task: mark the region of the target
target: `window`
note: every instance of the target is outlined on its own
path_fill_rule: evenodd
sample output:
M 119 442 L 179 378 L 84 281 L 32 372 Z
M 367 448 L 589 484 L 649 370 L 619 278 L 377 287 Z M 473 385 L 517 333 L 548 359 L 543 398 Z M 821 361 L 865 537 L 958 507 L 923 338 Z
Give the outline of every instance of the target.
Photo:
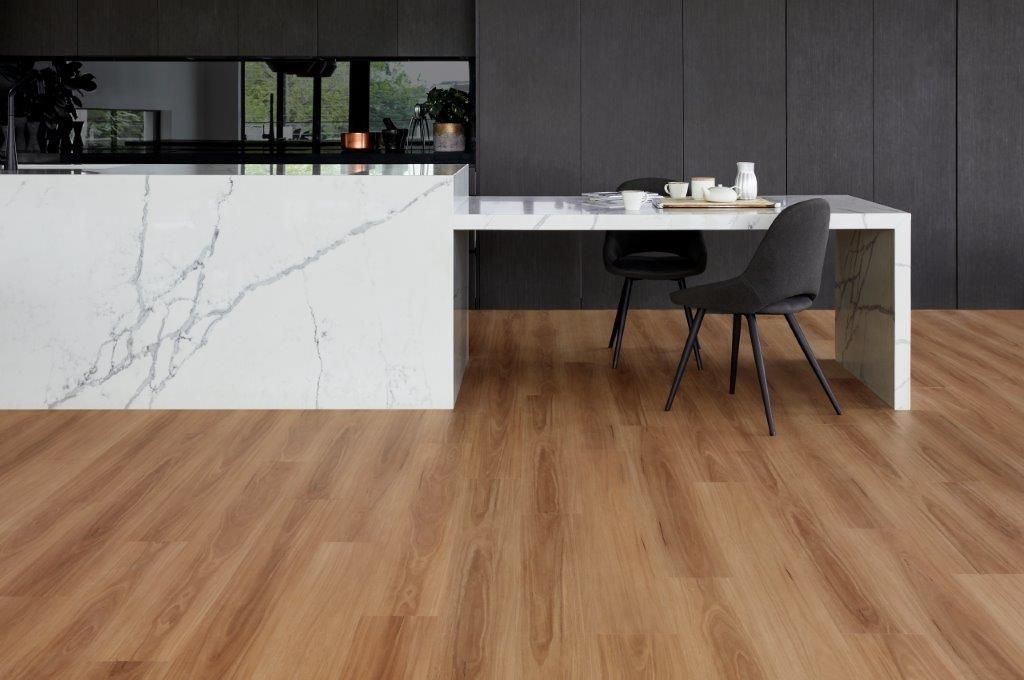
M 326 59 L 313 62 L 243 62 L 243 137 L 246 141 L 279 140 L 290 147 L 311 144 L 316 151 L 321 144 L 339 146 L 342 133 L 350 131 L 379 131 L 385 127 L 384 118 L 391 118 L 399 128 L 409 127 L 415 105 L 424 102 L 433 87 L 455 87 L 472 93 L 470 61 L 341 61 L 334 64 Z
M 417 61 L 413 62 L 371 62 L 370 75 L 370 129 L 375 131 L 384 128 L 384 117 L 390 118 L 400 127 L 409 127 L 415 105 L 426 101 L 427 93 L 434 87 L 445 88 L 454 87 L 470 93 L 470 71 L 468 62 L 446 61 Z
M 88 149 L 119 149 L 131 143 L 159 141 L 160 115 L 158 111 L 103 109 L 78 109 L 78 119 L 83 121 L 83 144 Z

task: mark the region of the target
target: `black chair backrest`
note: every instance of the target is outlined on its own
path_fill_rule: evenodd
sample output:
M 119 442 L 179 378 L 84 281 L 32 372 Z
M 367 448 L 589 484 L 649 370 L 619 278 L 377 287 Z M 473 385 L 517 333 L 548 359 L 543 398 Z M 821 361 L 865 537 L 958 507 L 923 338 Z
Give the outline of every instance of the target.
M 623 256 L 641 253 L 667 253 L 690 259 L 702 270 L 706 265 L 707 252 L 702 233 L 697 231 L 606 231 L 604 246 L 604 259 L 607 264 Z M 666 178 L 648 177 L 628 180 L 619 185 L 616 191 L 638 190 L 665 196 L 664 186 L 673 180 Z
M 826 200 L 816 198 L 793 204 L 782 211 L 775 219 L 762 240 L 742 276 L 760 300 L 766 304 L 773 304 L 792 297 L 805 296 L 814 299 L 819 291 L 828 240 L 830 216 L 830 207 Z

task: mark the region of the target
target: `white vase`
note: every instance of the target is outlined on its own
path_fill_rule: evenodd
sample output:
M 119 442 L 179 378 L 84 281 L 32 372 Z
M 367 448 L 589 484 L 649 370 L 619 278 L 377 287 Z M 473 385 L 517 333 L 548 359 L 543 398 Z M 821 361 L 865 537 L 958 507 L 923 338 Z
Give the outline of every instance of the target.
M 737 162 L 737 175 L 735 183 L 735 187 L 740 200 L 749 200 L 757 198 L 758 192 L 757 179 L 754 170 L 755 163 L 751 162 Z

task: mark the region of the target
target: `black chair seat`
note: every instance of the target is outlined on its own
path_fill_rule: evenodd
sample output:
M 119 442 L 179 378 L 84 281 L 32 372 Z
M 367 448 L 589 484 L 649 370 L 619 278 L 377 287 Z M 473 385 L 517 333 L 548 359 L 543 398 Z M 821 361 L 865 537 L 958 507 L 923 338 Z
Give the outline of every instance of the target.
M 704 269 L 703 263 L 671 253 L 645 252 L 647 253 L 634 253 L 619 257 L 608 263 L 607 270 L 611 273 L 616 275 L 639 280 L 679 280 L 702 273 Z
M 813 298 L 806 295 L 799 295 L 768 302 L 761 298 L 747 280 L 741 277 L 707 284 L 673 292 L 670 296 L 675 304 L 702 309 L 711 313 L 734 314 L 774 314 L 783 315 L 804 310 L 812 306 Z

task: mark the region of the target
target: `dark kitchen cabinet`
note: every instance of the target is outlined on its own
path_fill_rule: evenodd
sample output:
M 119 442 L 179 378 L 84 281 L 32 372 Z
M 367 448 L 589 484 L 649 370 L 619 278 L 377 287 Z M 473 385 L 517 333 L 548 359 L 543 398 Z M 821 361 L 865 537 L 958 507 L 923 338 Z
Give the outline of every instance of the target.
M 400 55 L 397 42 L 399 18 L 397 0 L 318 0 L 318 53 L 323 56 L 365 57 L 396 56 Z
M 960 0 L 958 35 L 958 135 L 959 163 L 958 220 L 959 306 L 963 308 L 1024 308 L 1024 194 L 1020 189 L 1024 184 L 1024 127 L 1021 122 L 1024 105 L 1024 45 L 1021 29 L 1024 24 L 1024 4 L 1018 0 Z M 926 181 L 934 175 L 935 167 L 925 166 L 918 170 Z M 913 228 L 915 242 L 921 229 L 915 214 Z
M 581 189 L 580 148 L 580 7 L 575 3 L 528 0 L 513 3 L 505 0 L 478 0 L 477 173 L 480 194 L 512 195 L 578 195 Z M 482 307 L 578 308 L 580 304 L 580 235 L 572 232 L 542 234 L 517 232 L 498 233 L 480 233 L 480 302 Z
M 308 57 L 317 55 L 318 22 L 317 17 L 317 0 L 291 0 L 285 3 L 278 0 L 247 0 L 239 12 L 238 22 L 239 50 L 243 57 Z
M 398 55 L 414 57 L 474 57 L 475 33 L 475 0 L 398 0 Z
M 0 0 L 0 56 L 74 56 L 77 52 L 77 0 Z
M 93 56 L 123 57 L 138 56 L 152 56 L 158 53 L 158 0 L 78 0 L 78 54 L 84 57 Z
M 956 213 L 949 207 L 956 193 L 956 0 L 904 0 L 892 3 L 875 3 L 875 121 L 874 168 L 876 201 L 912 213 L 912 300 L 915 308 L 954 308 L 956 304 Z
M 174 0 L 174 2 L 159 2 L 159 40 L 160 54 L 164 56 L 193 57 L 211 57 L 236 56 L 239 52 L 239 0 Z
M 848 194 L 871 200 L 874 194 L 873 79 L 873 0 L 788 0 L 787 20 L 787 191 L 791 194 Z M 834 298 L 833 249 L 831 243 L 817 306 L 831 306 Z

